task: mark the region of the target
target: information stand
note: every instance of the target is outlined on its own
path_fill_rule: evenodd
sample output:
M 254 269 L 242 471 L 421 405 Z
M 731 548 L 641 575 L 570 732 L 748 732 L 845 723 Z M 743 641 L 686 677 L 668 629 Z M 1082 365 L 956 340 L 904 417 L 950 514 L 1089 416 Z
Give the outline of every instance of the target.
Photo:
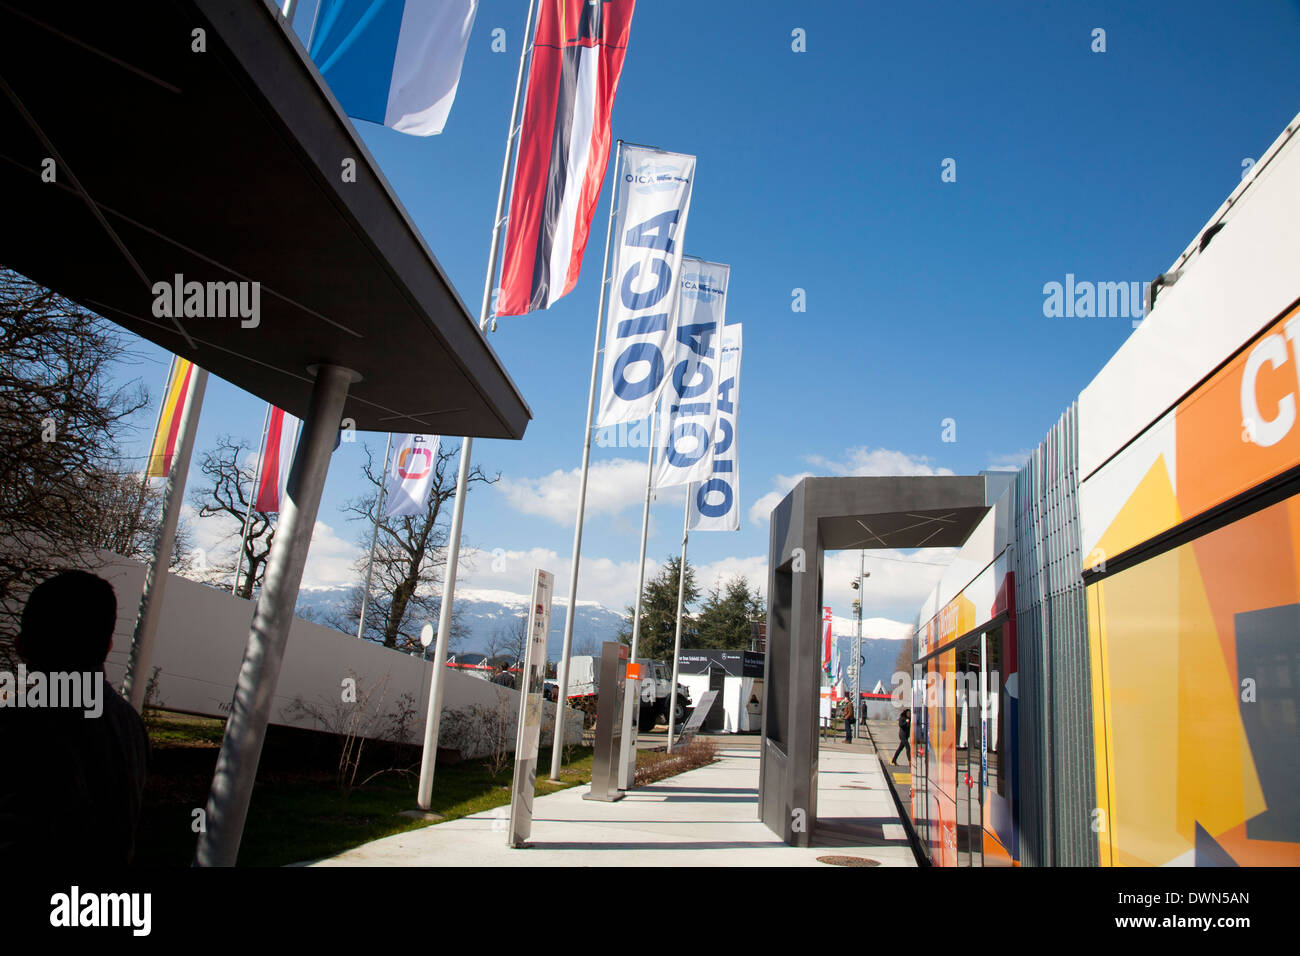
M 607 642 L 602 645 L 597 713 L 596 736 L 591 787 L 584 799 L 611 802 L 621 799 L 624 795 L 618 788 L 622 731 L 621 718 L 624 711 L 624 696 L 626 692 L 626 674 L 629 650 L 627 646 L 617 642 Z
M 520 678 L 520 701 L 510 814 L 508 845 L 515 848 L 526 846 L 530 835 L 536 782 L 536 769 L 543 712 L 547 641 L 549 635 L 554 577 L 549 572 L 535 569 L 526 643 Z

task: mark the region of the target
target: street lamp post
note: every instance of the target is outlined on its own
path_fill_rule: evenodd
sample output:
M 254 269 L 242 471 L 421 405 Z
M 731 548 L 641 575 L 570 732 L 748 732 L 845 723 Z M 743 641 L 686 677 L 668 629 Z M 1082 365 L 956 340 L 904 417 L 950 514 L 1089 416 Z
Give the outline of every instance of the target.
M 856 608 L 856 624 L 853 645 L 853 664 L 851 670 L 851 692 L 855 714 L 859 716 L 859 722 L 863 719 L 861 703 L 861 668 L 863 660 L 861 653 L 863 600 L 865 579 L 871 574 L 865 571 L 865 551 L 860 551 L 860 574 L 851 582 L 851 588 L 859 592 L 855 602 Z

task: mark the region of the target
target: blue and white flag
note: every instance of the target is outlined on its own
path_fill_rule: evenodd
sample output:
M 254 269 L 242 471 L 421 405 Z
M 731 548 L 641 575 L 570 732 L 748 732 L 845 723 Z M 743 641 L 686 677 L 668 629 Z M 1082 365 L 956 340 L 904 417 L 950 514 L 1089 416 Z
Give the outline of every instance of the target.
M 689 530 L 712 531 L 739 530 L 738 407 L 739 403 L 742 325 L 736 324 L 723 327 L 716 394 L 717 414 L 710 477 L 689 486 L 690 509 L 688 523 Z
M 424 513 L 432 483 L 436 473 L 440 438 L 436 435 L 405 434 L 398 437 L 396 453 L 386 467 L 387 475 L 386 480 L 384 517 L 420 515 Z
M 724 326 L 729 266 L 683 256 L 681 285 L 677 305 L 678 313 L 674 322 L 676 346 L 663 387 L 659 416 L 660 430 L 658 441 L 659 462 L 654 482 L 656 489 L 705 480 L 711 476 L 717 415 L 717 384 L 722 330 Z
M 321 0 L 310 45 L 310 55 L 348 116 L 377 123 L 405 133 L 426 136 L 442 132 L 455 96 L 479 0 Z
M 665 152 L 646 147 L 624 146 L 617 182 L 618 209 L 602 372 L 602 388 L 597 427 L 636 421 L 652 414 L 676 350 L 675 326 L 684 244 L 697 157 Z

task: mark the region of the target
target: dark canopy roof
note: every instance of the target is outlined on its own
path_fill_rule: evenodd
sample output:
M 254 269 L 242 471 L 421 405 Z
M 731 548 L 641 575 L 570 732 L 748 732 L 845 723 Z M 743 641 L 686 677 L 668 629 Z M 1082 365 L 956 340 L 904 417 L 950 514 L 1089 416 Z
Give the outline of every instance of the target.
M 257 0 L 134 0 L 130 4 L 26 2 L 0 3 L 0 262 L 298 417 L 305 415 L 312 384 L 309 366 L 332 362 L 360 372 L 343 413 L 361 429 L 520 438 L 532 414 L 298 42 L 273 10 Z M 260 282 L 260 323 L 246 328 L 239 317 L 157 317 L 153 286 L 179 274 L 188 282 Z M 42 181 L 46 158 L 53 158 L 54 183 Z M 345 161 L 355 160 L 355 182 L 344 182 Z M 203 30 L 206 52 L 194 51 L 197 30 Z

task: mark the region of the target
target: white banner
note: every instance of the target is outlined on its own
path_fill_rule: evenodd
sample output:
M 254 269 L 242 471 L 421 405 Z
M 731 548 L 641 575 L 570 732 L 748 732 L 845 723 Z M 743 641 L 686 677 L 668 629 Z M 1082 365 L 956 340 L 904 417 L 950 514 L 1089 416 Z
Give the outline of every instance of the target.
M 717 419 L 717 375 L 730 266 L 684 256 L 675 330 L 676 352 L 663 388 L 659 416 L 659 462 L 654 484 L 658 488 L 705 480 L 711 476 L 713 440 Z
M 711 478 L 699 483 L 693 483 L 689 489 L 690 503 L 689 530 L 714 531 L 738 531 L 740 524 L 738 454 L 738 418 L 742 341 L 742 325 L 725 325 L 722 333 L 716 396 L 717 416 Z
M 436 472 L 440 436 L 420 434 L 403 434 L 395 443 L 397 447 L 392 459 L 387 463 L 384 517 L 420 515 L 424 513 L 429 492 Z
M 624 147 L 618 177 L 618 208 L 602 376 L 602 392 L 597 428 L 649 417 L 669 371 L 668 362 L 675 354 L 674 337 L 675 304 L 680 290 L 681 264 L 696 157 L 638 147 Z

